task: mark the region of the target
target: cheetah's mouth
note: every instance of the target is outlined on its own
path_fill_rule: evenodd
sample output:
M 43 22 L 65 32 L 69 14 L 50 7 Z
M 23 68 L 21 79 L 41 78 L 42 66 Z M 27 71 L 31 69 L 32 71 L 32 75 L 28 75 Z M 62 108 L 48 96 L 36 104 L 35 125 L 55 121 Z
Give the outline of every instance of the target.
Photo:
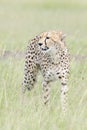
M 46 51 L 50 48 L 46 46 L 45 48 L 40 48 L 44 51 Z

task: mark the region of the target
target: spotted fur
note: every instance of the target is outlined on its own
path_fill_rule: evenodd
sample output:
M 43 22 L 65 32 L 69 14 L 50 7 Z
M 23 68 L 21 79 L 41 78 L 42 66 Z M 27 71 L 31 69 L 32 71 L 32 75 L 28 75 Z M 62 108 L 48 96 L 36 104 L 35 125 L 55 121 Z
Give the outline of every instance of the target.
M 67 94 L 68 90 L 67 83 L 68 79 L 69 71 L 70 62 L 69 53 L 64 40 L 65 36 L 62 32 L 52 31 L 48 32 L 44 32 L 37 36 L 28 43 L 26 54 L 25 61 L 24 78 L 22 88 L 22 92 L 25 93 L 26 89 L 31 90 L 34 86 L 36 79 L 36 78 L 38 74 L 38 70 L 40 70 L 43 76 L 43 81 L 42 85 L 43 89 L 43 98 L 44 104 L 48 104 L 49 103 L 50 93 L 50 87 L 49 83 L 56 80 L 60 80 L 61 82 L 61 103 L 63 111 L 65 112 L 67 107 L 66 105 L 67 103 Z

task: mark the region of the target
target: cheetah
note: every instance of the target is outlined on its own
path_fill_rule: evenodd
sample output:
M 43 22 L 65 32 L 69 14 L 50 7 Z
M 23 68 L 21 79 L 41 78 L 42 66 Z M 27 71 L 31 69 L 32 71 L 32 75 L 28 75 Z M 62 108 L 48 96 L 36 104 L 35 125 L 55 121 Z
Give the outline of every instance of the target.
M 44 32 L 40 34 L 33 39 L 29 42 L 27 47 L 25 59 L 24 77 L 24 79 L 22 85 L 22 93 L 25 93 L 26 89 L 31 90 L 33 87 L 34 89 L 34 83 L 35 85 L 37 75 L 39 70 L 41 71 L 43 78 L 42 88 L 43 92 L 43 98 L 44 104 L 49 104 L 50 96 L 50 83 L 56 80 L 60 80 L 61 84 L 61 105 L 63 112 L 66 112 L 67 108 L 67 94 L 68 90 L 67 83 L 69 75 L 70 61 L 70 55 L 68 51 L 67 47 L 65 43 L 65 39 L 66 35 L 61 32 L 55 31 L 50 31 L 48 32 Z

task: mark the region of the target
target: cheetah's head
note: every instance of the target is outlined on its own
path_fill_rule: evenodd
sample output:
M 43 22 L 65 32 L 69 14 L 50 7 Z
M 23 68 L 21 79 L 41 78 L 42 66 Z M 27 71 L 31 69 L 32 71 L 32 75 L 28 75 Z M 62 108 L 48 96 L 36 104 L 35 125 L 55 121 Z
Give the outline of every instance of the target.
M 59 46 L 64 47 L 64 40 L 66 36 L 66 35 L 61 32 L 53 31 L 49 31 L 51 32 L 45 32 L 41 33 L 40 38 L 38 42 L 38 44 L 41 50 L 46 51 L 48 51 L 52 49 L 52 47 L 53 49 L 55 45 L 61 45 Z

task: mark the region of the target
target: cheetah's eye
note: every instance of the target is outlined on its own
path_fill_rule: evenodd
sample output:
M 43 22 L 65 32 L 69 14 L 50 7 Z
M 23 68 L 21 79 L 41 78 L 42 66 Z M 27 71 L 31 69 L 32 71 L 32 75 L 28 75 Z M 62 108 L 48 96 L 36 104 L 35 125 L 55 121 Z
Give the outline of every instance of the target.
M 46 37 L 46 39 L 50 39 L 50 37 Z

